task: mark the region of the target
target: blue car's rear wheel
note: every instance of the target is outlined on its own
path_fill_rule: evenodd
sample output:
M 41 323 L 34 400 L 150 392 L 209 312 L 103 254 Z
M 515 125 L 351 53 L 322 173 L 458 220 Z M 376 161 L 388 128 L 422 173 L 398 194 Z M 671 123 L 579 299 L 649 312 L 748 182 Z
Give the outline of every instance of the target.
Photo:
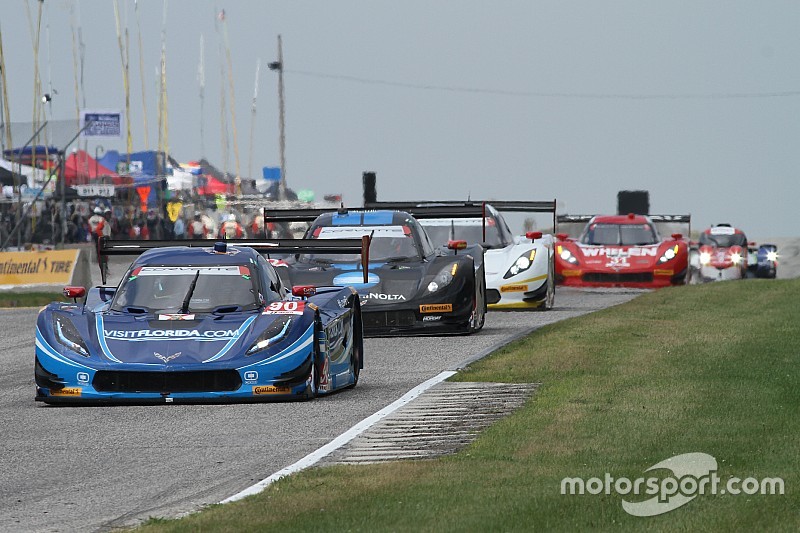
M 320 353 L 316 333 L 315 333 L 313 346 L 311 366 L 308 378 L 308 383 L 305 395 L 305 398 L 310 400 L 317 397 L 319 389 L 321 360 L 320 362 Z
M 350 364 L 353 377 L 353 382 L 349 387 L 355 387 L 358 382 L 360 374 L 360 370 L 363 365 L 363 338 L 361 317 L 360 313 L 360 309 L 353 311 L 352 316 L 351 331 L 353 347 L 352 351 Z

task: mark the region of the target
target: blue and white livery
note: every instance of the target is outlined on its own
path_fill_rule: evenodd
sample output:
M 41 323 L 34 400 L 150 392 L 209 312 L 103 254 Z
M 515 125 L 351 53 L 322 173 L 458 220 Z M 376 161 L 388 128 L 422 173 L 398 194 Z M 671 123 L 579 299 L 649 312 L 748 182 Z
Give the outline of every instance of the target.
M 249 242 L 251 246 L 227 243 L 191 242 L 189 246 L 168 246 L 155 240 L 132 245 L 132 241 L 102 242 L 101 252 L 141 254 L 130 267 L 118 287 L 96 287 L 87 291 L 80 287 L 65 287 L 64 295 L 75 299 L 75 303 L 51 303 L 40 312 L 36 326 L 35 361 L 36 400 L 48 403 L 159 403 L 249 401 L 284 399 L 306 399 L 356 385 L 363 365 L 363 349 L 360 298 L 351 287 L 284 287 L 278 275 L 261 252 L 281 249 L 281 242 Z M 340 250 L 360 249 L 360 242 Z

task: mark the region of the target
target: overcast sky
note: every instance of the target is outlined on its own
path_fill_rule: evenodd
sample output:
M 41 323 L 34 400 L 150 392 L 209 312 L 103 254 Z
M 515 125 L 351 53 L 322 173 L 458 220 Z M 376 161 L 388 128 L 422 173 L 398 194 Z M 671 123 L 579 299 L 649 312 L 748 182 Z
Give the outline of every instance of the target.
M 232 56 L 240 169 L 247 175 L 255 61 L 261 59 L 252 173 L 279 163 L 277 75 L 265 66 L 276 59 L 277 35 L 282 33 L 285 65 L 287 177 L 290 187 L 313 189 L 317 194 L 342 193 L 349 204 L 361 204 L 361 172 L 376 170 L 380 200 L 416 200 L 461 198 L 558 199 L 563 213 L 613 213 L 619 189 L 649 189 L 652 213 L 692 214 L 695 230 L 721 221 L 738 225 L 753 238 L 798 235 L 796 208 L 800 193 L 800 2 L 707 1 L 433 1 L 167 1 L 167 55 L 170 152 L 181 162 L 205 156 L 222 168 L 219 35 L 215 32 L 216 13 L 224 6 Z M 76 117 L 70 7 L 79 18 L 85 45 L 84 87 L 87 107 L 124 109 L 123 84 L 111 0 L 48 0 L 44 5 L 40 57 L 43 85 L 57 89 L 51 108 L 54 120 Z M 37 3 L 5 0 L 1 20 L 12 122 L 32 120 L 33 56 L 26 6 L 36 20 Z M 159 65 L 162 1 L 140 1 L 150 148 L 156 147 L 157 69 Z M 145 149 L 136 20 L 133 1 L 120 0 L 120 12 L 129 27 L 132 125 L 135 150 Z M 199 88 L 197 78 L 200 36 L 205 38 L 205 154 L 201 152 Z M 102 142 L 105 149 L 125 149 L 125 140 Z M 230 171 L 235 171 L 232 132 L 231 128 Z

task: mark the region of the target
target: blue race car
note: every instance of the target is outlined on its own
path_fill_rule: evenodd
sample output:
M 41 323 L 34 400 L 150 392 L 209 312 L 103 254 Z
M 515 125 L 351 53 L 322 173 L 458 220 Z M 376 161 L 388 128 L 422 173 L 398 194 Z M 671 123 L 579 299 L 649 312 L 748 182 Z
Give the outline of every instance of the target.
M 777 246 L 773 244 L 762 244 L 748 243 L 748 277 L 776 279 L 778 259 L 779 257 Z
M 367 240 L 339 240 L 320 243 L 292 240 L 220 242 L 210 246 L 208 241 L 102 241 L 98 245 L 99 257 L 117 254 L 139 254 L 117 287 L 99 286 L 87 291 L 82 287 L 66 287 L 63 293 L 75 303 L 51 303 L 39 313 L 36 328 L 35 359 L 36 400 L 51 403 L 156 403 L 250 401 L 284 399 L 306 399 L 356 385 L 363 365 L 363 344 L 360 299 L 353 288 L 300 286 L 287 289 L 261 252 L 307 253 L 320 251 L 367 254 Z

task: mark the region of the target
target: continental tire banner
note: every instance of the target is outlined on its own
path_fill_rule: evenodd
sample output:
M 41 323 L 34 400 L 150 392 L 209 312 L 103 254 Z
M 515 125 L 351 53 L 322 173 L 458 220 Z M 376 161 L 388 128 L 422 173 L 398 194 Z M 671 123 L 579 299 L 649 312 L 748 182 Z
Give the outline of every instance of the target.
M 70 250 L 59 250 L 24 252 L 0 252 L 0 285 L 70 284 L 79 255 L 80 250 L 72 249 Z

